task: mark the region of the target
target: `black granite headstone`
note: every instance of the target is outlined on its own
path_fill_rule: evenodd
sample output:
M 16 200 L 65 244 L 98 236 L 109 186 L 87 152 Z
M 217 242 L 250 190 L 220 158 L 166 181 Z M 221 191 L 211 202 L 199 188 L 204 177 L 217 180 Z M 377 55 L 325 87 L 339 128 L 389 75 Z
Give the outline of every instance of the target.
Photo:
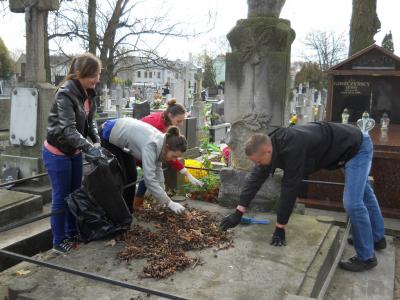
M 133 107 L 133 118 L 141 120 L 139 119 L 141 119 L 150 114 L 150 105 L 149 101 L 146 100 L 146 101 L 139 103 L 135 103 Z

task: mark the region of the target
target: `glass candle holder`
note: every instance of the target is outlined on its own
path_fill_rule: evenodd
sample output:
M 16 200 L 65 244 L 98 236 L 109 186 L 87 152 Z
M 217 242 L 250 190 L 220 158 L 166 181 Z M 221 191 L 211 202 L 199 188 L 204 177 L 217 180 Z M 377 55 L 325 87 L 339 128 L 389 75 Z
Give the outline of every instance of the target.
M 368 112 L 364 112 L 362 116 L 362 118 L 357 121 L 357 125 L 364 133 L 368 133 L 375 125 L 375 120 L 369 117 L 369 113 Z
M 349 116 L 348 110 L 349 109 L 345 108 L 342 114 L 342 123 L 344 124 L 348 124 Z
M 385 113 L 387 112 L 383 113 L 381 120 L 381 129 L 383 130 L 387 130 L 390 122 L 390 119 L 387 113 Z

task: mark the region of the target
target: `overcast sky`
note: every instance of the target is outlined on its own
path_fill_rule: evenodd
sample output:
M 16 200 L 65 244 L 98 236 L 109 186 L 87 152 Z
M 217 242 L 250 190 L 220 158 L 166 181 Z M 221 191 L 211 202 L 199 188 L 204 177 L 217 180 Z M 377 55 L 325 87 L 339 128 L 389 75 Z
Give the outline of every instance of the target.
M 209 11 L 216 12 L 215 26 L 210 32 L 199 37 L 188 39 L 170 39 L 164 43 L 160 51 L 171 59 L 187 59 L 190 52 L 194 54 L 201 52 L 205 48 L 215 48 L 214 40 L 223 38 L 235 24 L 238 19 L 246 18 L 247 12 L 247 0 L 147 0 L 137 12 L 143 15 L 155 15 L 161 11 L 168 11 L 171 19 L 186 22 L 188 27 L 194 28 L 198 31 L 204 31 Z M 292 27 L 296 32 L 296 38 L 292 48 L 292 61 L 301 59 L 304 49 L 303 42 L 306 34 L 313 30 L 333 31 L 339 34 L 343 32 L 348 35 L 351 12 L 351 6 L 352 0 L 287 0 L 280 17 L 291 20 Z M 378 13 L 381 23 L 381 31 L 374 37 L 380 46 L 384 34 L 392 30 L 396 54 L 400 54 L 400 21 L 398 15 L 400 8 L 400 0 L 378 0 Z M 19 51 L 25 49 L 25 27 L 23 14 L 9 14 L 4 17 L 0 16 L 0 36 L 11 51 Z M 166 5 L 160 7 L 160 1 L 163 1 Z

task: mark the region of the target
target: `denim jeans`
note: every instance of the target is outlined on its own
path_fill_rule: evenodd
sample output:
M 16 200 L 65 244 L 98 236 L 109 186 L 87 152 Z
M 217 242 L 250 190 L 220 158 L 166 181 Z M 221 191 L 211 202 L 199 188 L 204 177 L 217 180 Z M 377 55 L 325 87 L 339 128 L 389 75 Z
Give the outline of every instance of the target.
M 371 169 L 373 154 L 373 145 L 369 134 L 363 134 L 363 142 L 358 152 L 351 160 L 346 163 L 345 168 L 344 206 L 347 213 L 349 215 L 352 227 L 352 235 L 357 256 L 362 260 L 371 259 L 374 255 L 374 242 L 378 241 L 384 237 L 384 222 L 378 202 L 373 190 L 368 180 L 368 176 Z
M 140 197 L 144 197 L 144 196 L 146 192 L 147 188 L 145 184 L 144 180 L 143 180 L 139 182 L 138 187 L 136 194 L 136 196 Z
M 51 216 L 51 226 L 53 237 L 53 245 L 59 245 L 63 239 L 74 236 L 77 232 L 75 221 L 75 219 L 69 210 L 65 199 L 68 195 L 81 186 L 83 169 L 82 160 L 82 154 L 80 153 L 73 156 L 68 156 L 56 155 L 50 152 L 44 147 L 42 149 L 42 155 L 45 166 L 48 172 L 52 189 L 52 195 L 51 212 L 53 213 L 62 210 L 66 210 L 62 213 Z

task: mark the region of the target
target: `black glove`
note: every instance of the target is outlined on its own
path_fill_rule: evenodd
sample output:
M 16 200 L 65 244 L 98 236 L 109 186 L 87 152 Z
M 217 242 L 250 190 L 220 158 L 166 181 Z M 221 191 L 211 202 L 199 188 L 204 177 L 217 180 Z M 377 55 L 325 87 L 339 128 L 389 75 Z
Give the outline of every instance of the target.
M 85 154 L 85 159 L 89 162 L 95 162 L 101 158 L 102 158 L 102 154 L 101 147 L 91 147 Z
M 230 228 L 232 228 L 236 226 L 240 223 L 243 213 L 238 210 L 235 211 L 235 212 L 225 217 L 222 221 L 220 225 L 221 229 L 224 231 Z
M 280 228 L 276 227 L 272 237 L 271 243 L 270 244 L 274 246 L 286 246 L 285 234 L 285 230 L 284 228 Z

